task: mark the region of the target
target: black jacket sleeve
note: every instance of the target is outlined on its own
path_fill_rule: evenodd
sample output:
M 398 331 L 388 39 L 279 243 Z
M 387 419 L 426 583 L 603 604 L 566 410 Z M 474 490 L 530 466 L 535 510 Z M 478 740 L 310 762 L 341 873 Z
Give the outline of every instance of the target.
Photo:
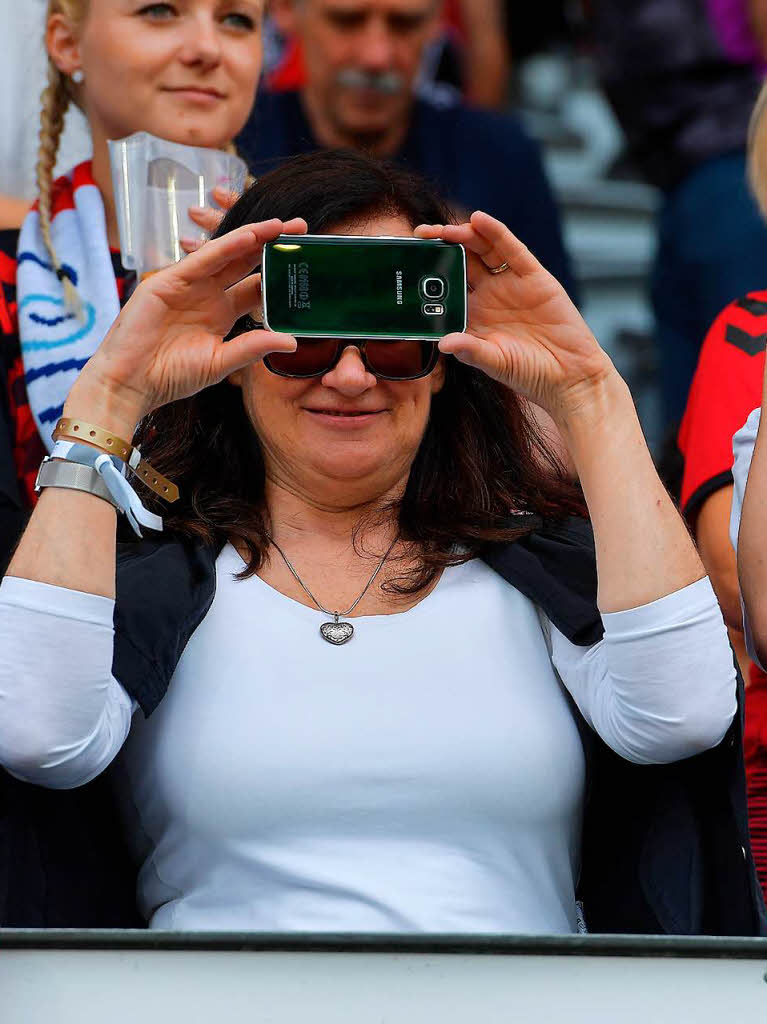
M 218 550 L 182 540 L 164 539 L 118 543 L 117 556 L 116 599 L 114 616 L 115 636 L 112 674 L 138 703 L 148 717 L 163 698 L 186 644 L 209 609 L 215 594 L 215 566 Z

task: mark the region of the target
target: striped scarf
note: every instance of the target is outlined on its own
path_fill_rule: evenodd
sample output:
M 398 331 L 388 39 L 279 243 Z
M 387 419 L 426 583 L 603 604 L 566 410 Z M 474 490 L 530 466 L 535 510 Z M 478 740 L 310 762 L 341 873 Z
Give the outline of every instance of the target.
M 33 416 L 41 437 L 50 453 L 53 446 L 51 433 L 62 412 L 63 404 L 80 371 L 103 339 L 119 312 L 120 302 L 107 236 L 103 200 L 93 178 L 89 160 L 55 183 L 52 196 L 51 236 L 62 270 L 76 288 L 82 303 L 83 317 L 79 319 L 66 308 L 63 285 L 52 266 L 43 241 L 37 207 L 33 208 L 24 221 L 19 240 L 17 289 L 19 332 L 26 387 Z

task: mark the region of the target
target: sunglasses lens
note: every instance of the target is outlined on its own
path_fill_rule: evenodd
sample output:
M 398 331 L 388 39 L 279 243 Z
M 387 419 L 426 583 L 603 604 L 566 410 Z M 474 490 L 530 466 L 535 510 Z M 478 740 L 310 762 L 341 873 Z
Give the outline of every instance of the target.
M 336 356 L 338 343 L 335 339 L 317 338 L 299 338 L 296 351 L 291 353 L 271 353 L 266 360 L 267 366 L 274 372 L 291 376 L 312 376 L 320 374 L 327 370 L 333 362 Z
M 368 341 L 365 346 L 366 360 L 371 371 L 375 374 L 395 380 L 413 378 L 423 375 L 431 370 L 434 361 L 435 343 L 428 341 Z M 295 353 L 270 353 L 265 360 L 267 368 L 278 374 L 296 377 L 307 377 L 318 376 L 326 372 L 336 360 L 340 340 L 325 338 L 300 338 Z
M 375 374 L 395 379 L 403 379 L 416 377 L 425 373 L 430 367 L 435 349 L 435 343 L 430 341 L 369 341 L 366 346 L 366 356 L 370 367 Z

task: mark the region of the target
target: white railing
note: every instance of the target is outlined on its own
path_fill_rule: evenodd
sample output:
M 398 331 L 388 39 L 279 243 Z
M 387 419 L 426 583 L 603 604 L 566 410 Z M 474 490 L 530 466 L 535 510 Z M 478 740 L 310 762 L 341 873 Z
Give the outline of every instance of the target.
M 518 938 L 305 936 L 301 937 L 130 932 L 36 932 L 0 931 L 0 1021 L 4 1024 L 262 1024 L 557 1024 L 732 1024 L 767 1021 L 767 939 L 681 939 L 599 936 L 556 938 Z

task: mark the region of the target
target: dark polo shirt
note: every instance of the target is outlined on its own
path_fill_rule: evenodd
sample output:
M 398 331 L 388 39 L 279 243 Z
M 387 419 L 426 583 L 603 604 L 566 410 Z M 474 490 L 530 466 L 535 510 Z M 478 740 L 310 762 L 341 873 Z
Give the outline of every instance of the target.
M 402 147 L 391 159 L 430 180 L 443 197 L 465 214 L 480 209 L 506 223 L 577 301 L 576 288 L 568 256 L 564 248 L 559 211 L 543 167 L 539 146 L 525 131 L 517 117 L 471 108 L 459 102 L 440 104 L 420 98 L 413 105 L 409 131 Z M 272 169 L 288 158 L 320 148 L 313 135 L 298 92 L 271 93 L 262 89 L 249 121 L 237 141 L 241 153 L 257 175 Z

